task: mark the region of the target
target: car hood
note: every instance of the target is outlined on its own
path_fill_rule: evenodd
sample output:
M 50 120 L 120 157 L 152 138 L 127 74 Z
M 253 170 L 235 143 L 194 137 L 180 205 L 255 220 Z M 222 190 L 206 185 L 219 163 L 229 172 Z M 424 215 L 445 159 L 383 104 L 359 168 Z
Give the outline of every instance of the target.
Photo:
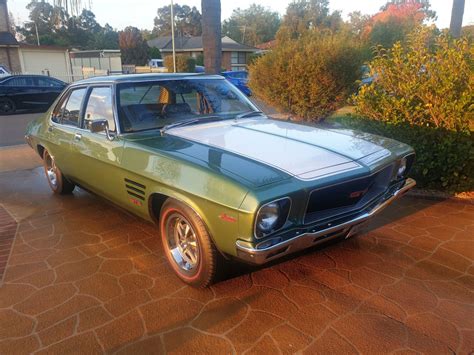
M 346 130 L 329 130 L 289 122 L 266 119 L 243 119 L 241 120 L 230 120 L 173 128 L 167 131 L 168 135 L 180 138 L 217 149 L 222 150 L 283 172 L 287 175 L 303 180 L 312 180 L 361 168 L 390 155 L 388 147 L 392 141 L 384 138 Z M 235 175 L 243 174 L 238 165 L 228 167 Z M 252 178 L 246 175 L 246 179 Z

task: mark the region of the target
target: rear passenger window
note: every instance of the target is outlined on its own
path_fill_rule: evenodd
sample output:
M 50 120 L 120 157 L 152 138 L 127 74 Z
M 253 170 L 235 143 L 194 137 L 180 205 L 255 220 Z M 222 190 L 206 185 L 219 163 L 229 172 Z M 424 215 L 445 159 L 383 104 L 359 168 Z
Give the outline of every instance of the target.
M 72 91 L 67 100 L 65 107 L 62 111 L 61 123 L 68 125 L 74 126 L 78 126 L 82 104 L 83 99 L 87 90 L 86 88 L 77 89 Z
M 57 123 L 61 123 L 63 113 L 67 102 L 68 96 L 69 95 L 64 95 L 62 99 L 60 101 L 56 106 L 53 111 L 52 116 L 51 118 L 53 122 Z
M 112 96 L 112 92 L 110 87 L 96 87 L 91 90 L 88 101 L 85 113 L 84 128 L 88 129 L 88 122 L 100 119 L 106 119 L 108 122 L 108 126 L 110 131 L 116 131 L 115 122 L 113 113 Z

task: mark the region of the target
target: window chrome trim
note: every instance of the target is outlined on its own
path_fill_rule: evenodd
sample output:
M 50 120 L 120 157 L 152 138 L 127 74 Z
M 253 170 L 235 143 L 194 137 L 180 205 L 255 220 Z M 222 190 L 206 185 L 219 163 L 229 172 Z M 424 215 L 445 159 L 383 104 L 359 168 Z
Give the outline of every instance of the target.
M 62 99 L 68 95 L 66 105 L 68 103 L 70 95 L 73 91 L 83 89 L 87 89 L 83 99 L 83 102 L 81 102 L 81 108 L 79 113 L 78 124 L 82 121 L 83 112 L 84 108 L 84 99 L 88 94 L 88 85 L 79 85 L 79 84 L 75 86 L 68 86 L 58 98 L 56 102 L 58 103 L 54 106 L 49 115 L 49 121 L 50 125 L 57 127 L 67 127 L 75 129 L 80 129 L 79 125 L 76 126 L 60 123 L 55 122 L 52 120 L 53 114 L 55 110 L 61 102 Z
M 265 203 L 260 206 L 255 215 L 254 220 L 254 226 L 253 230 L 255 239 L 260 240 L 264 238 L 268 237 L 281 230 L 287 224 L 291 210 L 292 206 L 292 200 L 288 195 L 287 197 L 279 198 Z M 280 228 L 272 231 L 271 232 L 260 237 L 257 236 L 257 219 L 259 215 L 262 208 L 269 204 L 280 201 L 284 201 L 282 200 L 288 200 L 290 204 L 287 215 L 285 221 Z

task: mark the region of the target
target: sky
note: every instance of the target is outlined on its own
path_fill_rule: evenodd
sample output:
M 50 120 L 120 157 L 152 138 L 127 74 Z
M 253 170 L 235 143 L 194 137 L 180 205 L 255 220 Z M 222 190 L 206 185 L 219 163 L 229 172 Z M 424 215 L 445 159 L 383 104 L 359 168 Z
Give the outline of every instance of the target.
M 127 26 L 133 26 L 143 29 L 153 29 L 153 20 L 156 15 L 157 8 L 162 7 L 169 4 L 169 1 L 161 0 L 156 1 L 146 0 L 91 0 L 91 10 L 95 13 L 97 21 L 102 25 L 108 23 L 113 27 L 120 30 Z M 387 0 L 330 0 L 330 6 L 331 10 L 341 10 L 344 17 L 349 13 L 353 11 L 360 11 L 365 14 L 375 14 Z M 236 7 L 247 8 L 251 3 L 256 3 L 269 8 L 284 15 L 287 6 L 292 0 L 221 0 L 222 14 L 222 19 L 228 18 Z M 452 4 L 452 0 L 431 0 L 431 8 L 436 11 L 438 18 L 435 23 L 440 28 L 445 28 L 449 27 L 450 17 Z M 13 16 L 16 23 L 20 24 L 25 21 L 28 21 L 28 11 L 25 7 L 31 0 L 8 0 L 9 9 Z M 463 25 L 474 24 L 474 0 L 466 0 Z M 195 6 L 200 10 L 201 0 L 174 0 L 174 2 L 183 5 Z M 83 0 L 83 3 L 88 3 L 88 0 Z

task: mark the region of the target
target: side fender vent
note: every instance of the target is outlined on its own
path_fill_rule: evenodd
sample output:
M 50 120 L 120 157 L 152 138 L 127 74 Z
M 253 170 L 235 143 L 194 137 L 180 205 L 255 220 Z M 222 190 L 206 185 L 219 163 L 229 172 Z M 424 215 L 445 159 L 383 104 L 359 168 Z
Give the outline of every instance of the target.
M 140 200 L 144 201 L 145 199 L 145 194 L 146 186 L 144 185 L 129 179 L 125 178 L 124 180 L 125 182 L 125 186 L 129 195 Z

